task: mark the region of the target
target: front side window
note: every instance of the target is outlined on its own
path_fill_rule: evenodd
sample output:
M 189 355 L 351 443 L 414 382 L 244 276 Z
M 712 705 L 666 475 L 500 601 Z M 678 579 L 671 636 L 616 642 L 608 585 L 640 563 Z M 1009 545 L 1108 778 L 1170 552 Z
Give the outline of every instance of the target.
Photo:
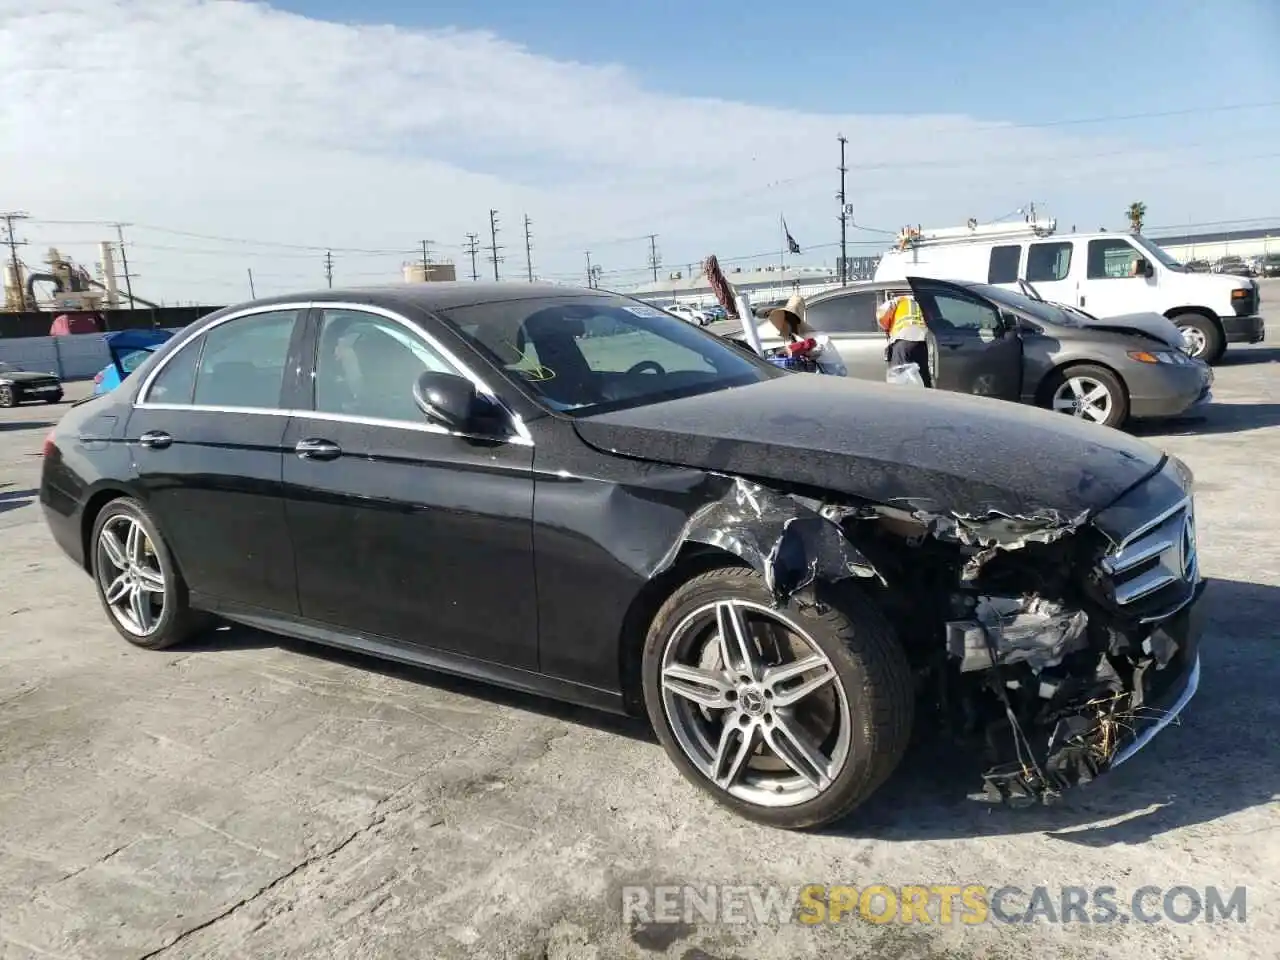
M 1073 247 L 1071 242 L 1051 242 L 1049 243 L 1034 243 L 1029 246 L 1026 273 L 1027 282 L 1054 282 L 1064 280 L 1069 276 Z
M 1088 247 L 1088 268 L 1087 275 L 1089 279 L 1108 279 L 1127 278 L 1135 276 L 1134 268 L 1140 254 L 1127 240 L 1117 239 L 1090 240 Z
M 704 331 L 657 308 L 619 296 L 603 295 L 595 297 L 542 298 L 469 306 L 448 310 L 443 317 L 478 351 L 551 409 L 579 416 L 752 383 L 786 373 Z
M 419 424 L 425 420 L 414 400 L 413 389 L 419 377 L 427 371 L 457 374 L 457 370 L 423 339 L 396 321 L 363 311 L 332 309 L 322 311 L 315 361 L 314 407 L 317 412 Z
M 1002 283 L 1013 283 L 1017 281 L 1021 251 L 1021 244 L 996 246 L 992 249 L 990 257 L 987 283 L 997 284 Z
M 999 330 L 1002 325 L 998 312 L 989 304 L 952 292 L 927 293 L 921 290 L 919 301 L 930 326 L 940 331 L 963 331 L 976 334 L 985 331 Z

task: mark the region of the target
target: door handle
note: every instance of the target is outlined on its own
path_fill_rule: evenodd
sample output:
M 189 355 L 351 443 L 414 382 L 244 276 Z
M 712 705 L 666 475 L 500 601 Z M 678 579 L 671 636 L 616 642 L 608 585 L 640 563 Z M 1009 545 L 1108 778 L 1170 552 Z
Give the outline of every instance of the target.
M 155 430 L 153 431 L 147 431 L 141 434 L 138 439 L 138 443 L 145 448 L 154 449 L 163 449 L 168 447 L 173 443 L 173 438 L 167 432 Z
M 325 461 L 335 459 L 341 456 L 343 450 L 335 443 L 326 439 L 308 438 L 299 441 L 295 446 L 295 452 L 300 458 Z

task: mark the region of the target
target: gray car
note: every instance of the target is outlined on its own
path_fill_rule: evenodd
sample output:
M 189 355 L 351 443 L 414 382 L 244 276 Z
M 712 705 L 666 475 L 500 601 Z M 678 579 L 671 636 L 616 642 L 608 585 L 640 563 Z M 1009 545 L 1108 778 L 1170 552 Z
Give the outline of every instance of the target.
M 930 366 L 936 388 L 1036 405 L 1118 428 L 1130 419 L 1173 418 L 1209 402 L 1213 375 L 1210 366 L 1187 355 L 1179 329 L 1162 315 L 1145 314 L 1099 319 L 1075 308 L 1039 300 L 1029 285 L 1025 295 L 982 283 L 910 278 L 904 283 L 863 283 L 816 295 L 808 301 L 806 320 L 816 331 L 829 337 L 852 377 L 884 381 L 886 336 L 877 325 L 878 308 L 891 296 L 913 291 L 930 327 Z M 729 320 L 708 329 L 741 342 L 745 336 L 739 324 Z M 778 344 L 777 335 L 769 323 L 757 326 L 765 347 Z

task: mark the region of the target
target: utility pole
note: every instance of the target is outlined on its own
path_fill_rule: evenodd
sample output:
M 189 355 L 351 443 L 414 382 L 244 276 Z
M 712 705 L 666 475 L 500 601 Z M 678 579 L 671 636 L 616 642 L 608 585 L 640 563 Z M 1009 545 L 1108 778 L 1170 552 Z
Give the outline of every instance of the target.
M 137 309 L 132 294 L 131 283 L 132 275 L 129 269 L 125 241 L 123 235 L 123 227 L 126 224 L 115 223 L 117 234 L 121 257 L 121 265 L 126 285 L 126 294 L 130 305 L 130 309 Z
M 253 276 L 251 268 L 247 268 L 248 280 L 251 297 L 251 300 L 256 298 L 256 294 Z
M 531 222 L 527 213 L 524 217 L 524 230 L 526 254 L 527 277 L 529 282 L 533 283 L 533 275 L 531 257 L 531 237 L 530 228 Z
M 497 210 L 490 209 L 489 214 L 490 221 L 491 243 L 490 248 L 491 254 L 489 258 L 493 265 L 493 273 L 495 282 L 499 280 L 499 264 L 502 260 L 498 253 L 499 247 L 496 240 L 498 229 L 498 225 Z
M 652 276 L 655 283 L 658 281 L 658 269 L 660 264 L 660 260 L 656 246 L 656 235 L 648 235 L 650 247 L 649 264 L 652 270 Z
M 473 282 L 478 281 L 477 263 L 478 245 L 478 235 L 473 233 L 466 234 L 468 241 L 466 252 L 470 255 L 472 278 Z
M 585 255 L 586 259 L 586 273 L 589 288 L 594 288 L 593 272 L 591 263 L 590 252 L 586 251 Z
M 14 282 L 18 299 L 19 310 L 23 311 L 27 310 L 26 293 L 22 281 L 17 252 L 19 246 L 25 245 L 26 241 L 19 241 L 16 236 L 15 221 L 26 220 L 30 215 L 23 211 L 13 211 L 0 214 L 0 219 L 5 220 L 7 241 L 9 248 Z
M 422 254 L 422 258 L 421 262 L 423 270 L 423 277 L 425 283 L 429 278 L 430 269 L 431 262 L 429 252 L 429 246 L 431 241 L 425 239 L 421 241 Z
M 840 145 L 840 151 L 841 159 L 839 168 L 840 176 L 840 190 L 838 196 L 840 207 L 840 214 L 839 218 L 841 227 L 840 281 L 842 286 L 847 285 L 848 266 L 847 261 L 847 225 L 848 221 L 845 182 L 847 170 L 845 152 L 847 140 L 841 133 L 838 137 Z
M 333 260 L 331 251 L 326 251 L 325 258 L 325 270 L 328 287 L 332 289 L 333 265 Z

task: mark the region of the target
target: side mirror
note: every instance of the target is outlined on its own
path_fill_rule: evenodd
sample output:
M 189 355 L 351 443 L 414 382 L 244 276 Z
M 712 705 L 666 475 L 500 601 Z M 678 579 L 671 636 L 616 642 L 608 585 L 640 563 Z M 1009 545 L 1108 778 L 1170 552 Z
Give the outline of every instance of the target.
M 1138 258 L 1136 262 L 1136 271 L 1137 275 L 1147 278 L 1153 277 L 1155 272 L 1152 264 L 1146 258 Z
M 1003 308 L 999 315 L 1003 331 L 1008 332 L 1017 331 L 1021 325 L 1021 321 L 1017 314 Z
M 503 412 L 487 397 L 480 395 L 471 381 L 454 374 L 426 370 L 416 381 L 413 388 L 414 401 L 429 421 L 458 432 L 491 434 L 497 436 L 507 432 L 503 424 Z

